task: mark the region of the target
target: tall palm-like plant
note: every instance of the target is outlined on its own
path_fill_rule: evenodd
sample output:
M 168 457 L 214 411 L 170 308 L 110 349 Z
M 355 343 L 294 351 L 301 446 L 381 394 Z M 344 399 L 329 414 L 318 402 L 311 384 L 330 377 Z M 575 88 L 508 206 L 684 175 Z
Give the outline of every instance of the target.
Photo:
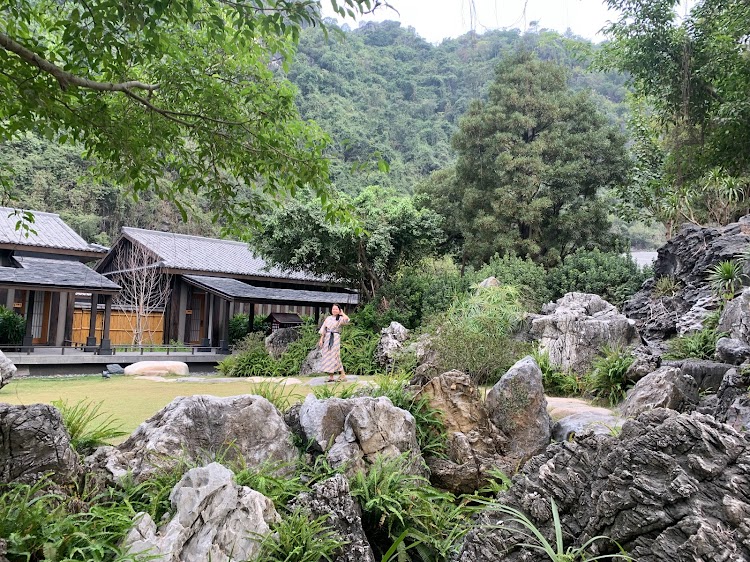
M 708 280 L 710 287 L 715 294 L 724 300 L 731 300 L 743 285 L 744 275 L 741 264 L 733 260 L 726 260 L 716 264 L 709 269 Z

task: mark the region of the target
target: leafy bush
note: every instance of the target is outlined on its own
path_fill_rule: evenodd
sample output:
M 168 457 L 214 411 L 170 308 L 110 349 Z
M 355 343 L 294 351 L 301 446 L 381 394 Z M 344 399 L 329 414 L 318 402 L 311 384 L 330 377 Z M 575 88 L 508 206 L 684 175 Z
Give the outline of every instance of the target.
M 246 314 L 236 314 L 229 320 L 229 341 L 230 345 L 233 345 L 247 336 L 251 332 L 251 328 L 249 324 L 249 316 Z
M 106 415 L 101 411 L 102 402 L 94 403 L 85 399 L 83 399 L 71 406 L 67 401 L 58 400 L 51 403 L 61 412 L 62 421 L 71 438 L 71 445 L 79 454 L 86 454 L 92 452 L 96 447 L 108 444 L 108 441 L 114 438 L 126 435 L 121 429 L 122 425 L 111 415 Z
M 573 254 L 566 256 L 562 263 L 548 272 L 548 286 L 553 301 L 568 292 L 574 291 L 597 294 L 609 302 L 619 306 L 640 288 L 646 277 L 644 273 L 632 259 L 629 254 L 624 256 L 618 253 L 603 252 L 597 249 L 592 250 L 579 250 Z
M 548 301 L 551 296 L 547 284 L 547 273 L 543 267 L 529 259 L 523 259 L 513 256 L 504 256 L 500 259 L 497 255 L 483 267 L 471 276 L 477 283 L 485 279 L 492 276 L 496 277 L 501 285 L 511 285 L 518 288 L 524 301 L 534 308 Z
M 217 371 L 225 376 L 238 377 L 267 376 L 274 376 L 276 372 L 276 363 L 266 350 L 263 334 L 251 333 L 246 336 L 239 342 L 235 352 L 217 365 Z
M 401 373 L 390 376 L 377 376 L 375 386 L 365 390 L 372 397 L 384 396 L 390 399 L 394 406 L 409 411 L 415 418 L 417 434 L 417 440 L 423 455 L 440 456 L 445 456 L 447 437 L 442 417 L 442 412 L 432 407 L 425 396 L 415 396 L 407 387 L 410 375 Z
M 352 323 L 343 327 L 341 337 L 341 352 L 342 362 L 346 373 L 354 375 L 362 375 L 364 376 L 376 374 L 380 369 L 375 360 L 375 353 L 379 340 L 379 334 L 371 332 Z
M 446 313 L 437 319 L 431 344 L 437 353 L 437 367 L 443 371 L 457 369 L 467 373 L 479 384 L 491 384 L 498 380 L 517 359 L 531 350 L 529 344 L 517 341 L 512 336 L 520 325 L 524 313 L 519 290 L 511 286 L 481 288 L 473 294 L 457 298 Z
M 594 360 L 591 372 L 587 380 L 587 386 L 594 397 L 608 402 L 610 406 L 614 406 L 623 399 L 631 383 L 625 379 L 625 374 L 635 359 L 629 351 L 619 347 L 611 347 L 607 346 L 602 351 L 600 356 Z
M 0 305 L 0 345 L 20 345 L 25 334 L 26 321 L 23 317 L 17 314 L 12 310 Z
M 673 339 L 668 342 L 668 352 L 663 356 L 667 359 L 684 359 L 688 358 L 707 359 L 713 359 L 717 341 L 722 337 L 726 336 L 726 333 L 718 332 L 715 327 L 706 327 L 702 330 L 698 331 L 682 336 Z
M 571 396 L 580 395 L 582 388 L 582 384 L 580 379 L 575 373 L 564 371 L 552 362 L 548 352 L 537 349 L 531 352 L 542 373 L 543 386 L 546 394 L 553 396 Z

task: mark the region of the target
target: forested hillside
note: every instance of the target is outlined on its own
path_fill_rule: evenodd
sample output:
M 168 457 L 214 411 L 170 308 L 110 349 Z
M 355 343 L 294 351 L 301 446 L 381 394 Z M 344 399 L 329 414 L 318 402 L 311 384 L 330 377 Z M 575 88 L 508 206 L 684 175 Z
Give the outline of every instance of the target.
M 434 46 L 419 37 L 413 29 L 402 28 L 398 22 L 368 23 L 358 29 L 326 37 L 318 27 L 305 29 L 288 76 L 298 89 L 297 103 L 304 118 L 316 121 L 333 138 L 331 176 L 336 188 L 354 196 L 370 185 L 388 186 L 401 193 L 412 193 L 416 185 L 434 171 L 450 166 L 456 158 L 450 143 L 460 119 L 474 99 L 485 97 L 499 60 L 523 45 L 545 60 L 557 61 L 569 69 L 569 82 L 573 89 L 592 89 L 594 102 L 615 122 L 624 126 L 625 92 L 623 75 L 589 71 L 592 45 L 586 41 L 545 31 L 523 34 L 516 30 L 469 34 Z M 185 224 L 175 206 L 156 197 L 153 190 L 141 192 L 138 202 L 122 189 L 93 176 L 80 151 L 41 139 L 31 137 L 1 145 L 0 168 L 12 182 L 11 204 L 58 213 L 86 239 L 108 244 L 124 225 L 170 230 L 201 235 L 218 235 L 221 225 L 211 224 L 207 203 L 187 194 L 182 194 L 199 212 L 189 213 L 189 222 Z M 161 182 L 168 184 L 179 171 L 167 171 Z M 376 166 L 379 158 L 390 165 L 386 174 Z

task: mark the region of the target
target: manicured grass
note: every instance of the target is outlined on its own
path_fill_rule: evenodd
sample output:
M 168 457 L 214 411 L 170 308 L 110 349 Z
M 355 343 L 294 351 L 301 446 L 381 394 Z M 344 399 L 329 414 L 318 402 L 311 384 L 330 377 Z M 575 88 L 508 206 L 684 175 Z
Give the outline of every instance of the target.
M 153 415 L 178 396 L 196 395 L 203 394 L 218 396 L 230 396 L 244 394 L 253 394 L 256 384 L 247 379 L 238 378 L 228 382 L 176 382 L 173 377 L 167 382 L 158 382 L 140 379 L 130 376 L 114 376 L 110 379 L 104 379 L 99 375 L 70 377 L 30 378 L 13 379 L 6 387 L 0 389 L 0 402 L 16 404 L 50 403 L 55 400 L 66 400 L 72 404 L 84 399 L 97 403 L 102 402 L 102 412 L 112 415 L 122 422 L 122 429 L 129 434 L 142 422 Z M 305 378 L 297 378 L 302 384 L 290 385 L 290 392 L 301 401 L 311 390 L 308 383 L 313 379 Z M 284 378 L 269 379 L 283 384 Z

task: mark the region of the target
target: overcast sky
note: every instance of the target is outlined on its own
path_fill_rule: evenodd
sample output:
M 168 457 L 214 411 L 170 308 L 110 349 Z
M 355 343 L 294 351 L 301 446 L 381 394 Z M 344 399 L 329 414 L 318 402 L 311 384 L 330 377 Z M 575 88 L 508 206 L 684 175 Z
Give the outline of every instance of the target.
M 518 28 L 525 31 L 535 21 L 539 27 L 565 32 L 569 28 L 577 35 L 598 41 L 604 38 L 599 32 L 609 21 L 617 18 L 617 13 L 607 10 L 601 0 L 472 0 L 396 0 L 388 1 L 399 13 L 386 9 L 379 10 L 373 15 L 363 19 L 378 20 L 398 20 L 405 26 L 414 27 L 419 35 L 431 42 L 438 43 L 444 38 L 459 36 L 474 28 L 479 33 L 493 29 Z M 331 16 L 332 12 L 329 6 L 324 12 Z M 359 24 L 350 22 L 354 28 Z

